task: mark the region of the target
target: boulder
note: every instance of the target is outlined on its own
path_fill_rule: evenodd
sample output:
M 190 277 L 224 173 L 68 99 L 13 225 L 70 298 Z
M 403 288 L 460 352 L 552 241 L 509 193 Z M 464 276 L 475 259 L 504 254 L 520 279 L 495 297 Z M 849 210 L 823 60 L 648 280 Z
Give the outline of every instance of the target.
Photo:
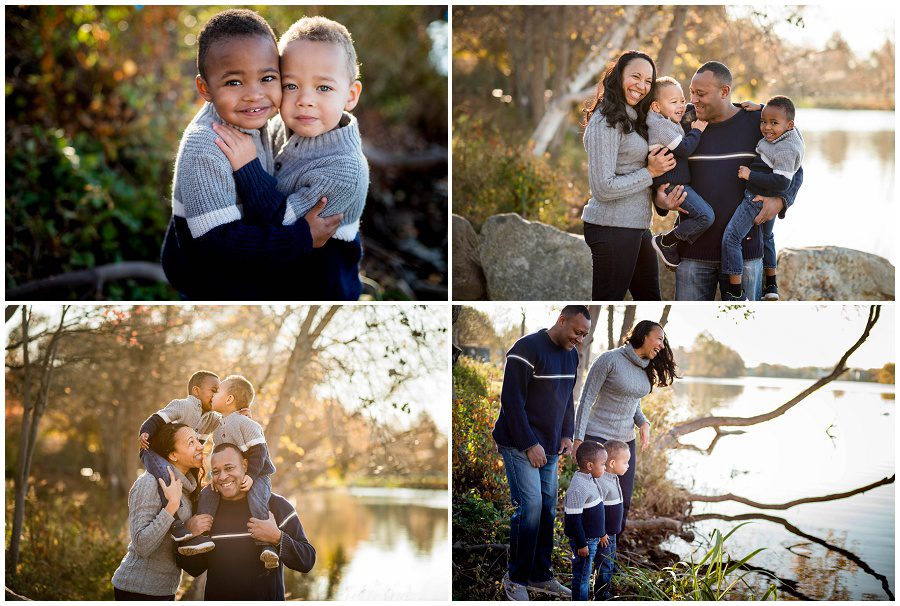
M 454 301 L 460 301 L 483 300 L 486 296 L 486 283 L 479 256 L 479 242 L 477 234 L 469 221 L 461 216 L 452 214 L 452 297 Z
M 880 256 L 852 249 L 835 246 L 821 246 L 793 249 L 787 247 L 778 253 L 778 281 L 781 300 L 828 301 L 859 301 L 894 300 L 895 271 L 892 264 Z
M 514 212 L 491 216 L 483 225 L 480 236 L 480 261 L 486 278 L 488 297 L 492 300 L 521 301 L 526 300 L 561 301 L 589 301 L 591 293 L 592 269 L 590 250 L 581 236 L 567 233 L 545 224 L 525 220 Z

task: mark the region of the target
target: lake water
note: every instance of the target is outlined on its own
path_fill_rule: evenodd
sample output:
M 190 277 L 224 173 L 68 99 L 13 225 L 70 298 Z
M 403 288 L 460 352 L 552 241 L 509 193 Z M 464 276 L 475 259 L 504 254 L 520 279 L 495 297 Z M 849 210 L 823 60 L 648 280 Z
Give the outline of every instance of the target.
M 285 584 L 289 599 L 322 600 L 446 600 L 449 596 L 450 549 L 448 527 L 449 492 L 445 490 L 360 489 L 309 491 L 292 496 L 307 535 L 317 552 L 317 564 L 307 576 L 285 569 Z
M 730 493 L 763 503 L 781 503 L 801 498 L 834 494 L 864 486 L 895 474 L 895 416 L 894 385 L 835 381 L 805 399 L 779 418 L 742 429 L 747 433 L 722 437 L 709 455 L 687 450 L 671 451 L 669 478 L 694 493 L 711 495 Z M 799 505 L 786 510 L 762 510 L 734 502 L 694 504 L 693 515 L 736 516 L 747 518 L 762 514 L 782 519 L 753 519 L 728 540 L 730 554 L 741 557 L 760 547 L 767 548 L 750 562 L 796 584 L 798 596 L 780 590 L 779 599 L 809 598 L 823 600 L 886 600 L 895 590 L 895 512 L 893 483 L 841 500 Z M 683 420 L 709 414 L 747 416 L 771 411 L 807 387 L 812 380 L 760 378 L 743 378 L 735 380 L 687 379 L 674 383 L 673 396 L 674 413 Z M 714 518 L 696 523 L 697 540 L 690 544 L 678 538 L 669 538 L 663 546 L 686 559 L 696 550 L 695 560 L 705 552 L 702 536 L 709 536 L 716 527 L 725 534 L 741 521 Z M 714 436 L 712 429 L 681 437 L 683 442 L 706 448 Z
M 795 123 L 803 135 L 805 143 L 804 181 L 796 199 L 785 220 L 776 222 L 775 236 L 777 248 L 834 245 L 861 250 L 885 257 L 895 265 L 894 204 L 895 151 L 894 144 L 894 112 L 884 111 L 806 109 L 797 109 Z

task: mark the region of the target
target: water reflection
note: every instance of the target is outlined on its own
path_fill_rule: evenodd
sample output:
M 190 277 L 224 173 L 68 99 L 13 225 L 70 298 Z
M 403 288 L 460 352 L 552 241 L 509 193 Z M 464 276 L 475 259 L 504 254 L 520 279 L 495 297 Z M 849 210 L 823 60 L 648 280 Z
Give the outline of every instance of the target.
M 367 491 L 313 491 L 299 495 L 295 499 L 306 533 L 317 550 L 317 564 L 308 576 L 285 570 L 285 584 L 290 599 L 323 600 L 383 600 L 446 599 L 449 593 L 446 571 L 450 563 L 446 491 L 376 489 Z

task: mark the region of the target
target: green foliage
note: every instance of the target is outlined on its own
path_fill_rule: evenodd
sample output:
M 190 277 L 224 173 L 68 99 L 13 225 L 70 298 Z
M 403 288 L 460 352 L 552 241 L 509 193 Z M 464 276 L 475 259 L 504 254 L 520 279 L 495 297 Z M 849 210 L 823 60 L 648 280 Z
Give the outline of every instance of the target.
M 535 158 L 524 144 L 509 143 L 510 135 L 480 120 L 472 120 L 463 114 L 455 119 L 453 130 L 453 171 L 454 212 L 468 219 L 477 231 L 486 219 L 495 214 L 513 212 L 526 219 L 543 222 L 568 231 L 580 225 L 580 212 L 585 200 L 584 194 L 565 173 L 551 164 L 548 158 Z

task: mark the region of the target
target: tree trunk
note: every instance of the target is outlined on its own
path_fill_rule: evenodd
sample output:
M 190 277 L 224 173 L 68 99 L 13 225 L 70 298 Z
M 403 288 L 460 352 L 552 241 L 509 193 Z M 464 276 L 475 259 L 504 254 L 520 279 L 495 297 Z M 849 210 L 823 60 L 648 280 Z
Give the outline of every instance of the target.
M 668 319 L 671 309 L 672 305 L 665 305 L 659 321 L 659 324 L 663 329 L 667 323 Z
M 582 379 L 591 360 L 591 349 L 595 330 L 598 323 L 600 311 L 602 306 L 596 305 L 592 305 L 588 307 L 592 322 L 588 334 L 584 339 L 579 349 L 579 362 L 573 395 L 576 402 L 580 401 L 580 396 L 583 383 Z
M 617 346 L 621 346 L 623 344 L 626 337 L 632 328 L 634 324 L 636 316 L 636 305 L 625 305 L 625 312 L 618 341 Z
M 614 305 L 607 305 L 607 312 L 608 313 L 607 320 L 607 333 L 608 341 L 607 350 L 611 350 L 615 348 L 614 335 Z
M 683 35 L 685 26 L 685 22 L 688 10 L 688 6 L 684 5 L 678 5 L 673 8 L 672 19 L 663 41 L 661 49 L 657 56 L 656 65 L 658 75 L 662 76 L 671 74 L 678 45 Z
M 27 306 L 22 306 L 21 310 L 22 320 L 23 378 L 23 393 L 22 404 L 23 410 L 14 486 L 15 498 L 13 521 L 7 558 L 7 570 L 14 574 L 18 565 L 21 535 L 24 518 L 25 498 L 27 491 L 27 471 L 26 466 L 28 446 L 28 439 L 31 433 L 30 427 L 33 410 L 33 404 L 31 400 L 31 368 L 29 352 L 29 318 Z

